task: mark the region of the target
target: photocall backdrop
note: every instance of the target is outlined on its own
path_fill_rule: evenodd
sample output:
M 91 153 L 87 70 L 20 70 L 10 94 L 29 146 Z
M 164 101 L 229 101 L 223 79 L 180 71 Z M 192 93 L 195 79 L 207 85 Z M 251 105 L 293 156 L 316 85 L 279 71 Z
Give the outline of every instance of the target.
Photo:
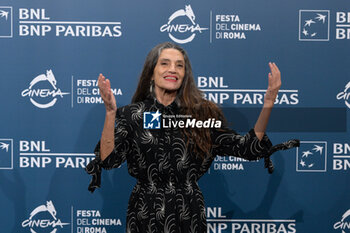
M 0 9 L 0 104 L 0 232 L 12 233 L 25 232 L 85 233 L 90 232 L 125 232 L 125 222 L 128 199 L 136 180 L 128 175 L 125 162 L 119 169 L 103 171 L 102 187 L 91 194 L 87 189 L 90 179 L 83 169 L 94 156 L 92 152 L 101 134 L 104 118 L 104 106 L 98 92 L 97 79 L 100 72 L 110 79 L 118 106 L 130 104 L 146 55 L 156 44 L 166 41 L 178 42 L 187 50 L 192 64 L 196 82 L 207 98 L 222 106 L 233 129 L 245 134 L 253 126 L 263 102 L 263 95 L 267 87 L 268 62 L 275 62 L 282 72 L 282 86 L 275 104 L 267 132 L 274 145 L 292 138 L 301 139 L 301 148 L 275 153 L 272 158 L 276 170 L 270 175 L 263 166 L 263 161 L 249 162 L 237 158 L 217 156 L 208 173 L 199 182 L 205 197 L 207 209 L 208 233 L 230 232 L 235 233 L 263 233 L 350 232 L 350 202 L 349 187 L 350 151 L 348 118 L 350 87 L 349 57 L 350 33 L 350 6 L 347 0 L 329 1 L 279 1 L 273 0 L 253 1 L 249 0 L 223 1 L 140 1 L 66 1 L 11 1 L 1 0 Z

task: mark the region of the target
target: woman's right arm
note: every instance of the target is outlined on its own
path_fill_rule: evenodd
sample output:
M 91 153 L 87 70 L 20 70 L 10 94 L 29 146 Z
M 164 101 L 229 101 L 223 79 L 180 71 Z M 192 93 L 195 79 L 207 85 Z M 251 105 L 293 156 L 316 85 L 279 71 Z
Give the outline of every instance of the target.
M 114 137 L 114 133 L 116 113 L 117 110 L 116 101 L 112 91 L 111 92 L 111 87 L 109 79 L 107 79 L 101 74 L 100 73 L 98 80 L 98 84 L 100 92 L 100 94 L 104 102 L 106 111 L 105 120 L 103 129 L 100 142 L 100 155 L 102 162 L 113 150 L 115 145 L 114 142 L 115 138 Z

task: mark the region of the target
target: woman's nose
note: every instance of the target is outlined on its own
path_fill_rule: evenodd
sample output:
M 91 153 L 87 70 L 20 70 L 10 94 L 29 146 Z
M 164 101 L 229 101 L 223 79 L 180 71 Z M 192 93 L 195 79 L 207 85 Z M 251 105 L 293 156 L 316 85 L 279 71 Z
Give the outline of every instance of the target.
M 176 65 L 174 64 L 170 64 L 169 68 L 169 72 L 176 72 Z

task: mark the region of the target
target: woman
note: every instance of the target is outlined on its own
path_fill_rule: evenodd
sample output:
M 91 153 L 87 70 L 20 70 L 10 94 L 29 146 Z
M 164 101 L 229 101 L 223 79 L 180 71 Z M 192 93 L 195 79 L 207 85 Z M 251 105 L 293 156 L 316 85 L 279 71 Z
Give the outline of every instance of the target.
M 280 72 L 274 63 L 269 63 L 271 71 L 268 76 L 268 87 L 264 101 L 264 106 L 254 127 L 244 137 L 225 127 L 224 117 L 221 110 L 213 103 L 202 98 L 202 94 L 195 84 L 189 59 L 185 51 L 176 44 L 167 42 L 158 45 L 150 51 L 146 59 L 137 89 L 132 100 L 132 104 L 117 109 L 116 102 L 111 90 L 110 81 L 100 74 L 98 81 L 101 94 L 105 104 L 106 114 L 104 126 L 101 139 L 95 150 L 96 158 L 86 167 L 87 173 L 94 175 L 88 190 L 92 191 L 100 185 L 101 168 L 109 169 L 117 167 L 127 159 L 129 173 L 138 180 L 132 192 L 129 202 L 127 216 L 127 232 L 171 232 L 176 233 L 183 232 L 207 232 L 204 200 L 197 183 L 198 179 L 207 171 L 216 155 L 238 156 L 250 160 L 256 160 L 271 153 L 272 144 L 264 133 L 267 125 L 271 110 L 281 84 Z M 177 121 L 180 115 L 190 116 L 194 119 L 203 121 L 214 118 L 223 122 L 222 126 L 218 128 L 183 128 L 177 127 L 157 129 L 144 129 L 143 112 L 153 112 L 155 118 L 150 121 L 156 121 L 160 113 L 164 116 L 173 116 L 172 120 Z M 290 143 L 276 149 L 284 149 L 292 147 L 297 144 Z

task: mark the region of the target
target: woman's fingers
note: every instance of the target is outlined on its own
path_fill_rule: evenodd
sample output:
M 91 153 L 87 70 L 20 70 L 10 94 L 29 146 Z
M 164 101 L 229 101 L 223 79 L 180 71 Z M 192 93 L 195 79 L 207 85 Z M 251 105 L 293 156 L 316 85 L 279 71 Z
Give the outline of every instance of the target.
M 111 87 L 110 85 L 110 81 L 107 79 L 101 74 L 100 73 L 98 80 L 98 84 L 100 91 L 101 95 L 108 95 L 109 92 Z
M 106 87 L 109 91 L 111 88 L 110 80 L 108 79 L 105 80 L 106 86 Z
M 102 74 L 99 74 L 98 81 L 98 86 L 100 87 L 102 85 L 105 78 Z
M 276 71 L 276 72 L 280 74 L 280 71 L 278 67 L 275 63 L 273 63 L 274 67 Z
M 278 69 L 275 63 L 270 62 L 269 65 L 271 72 L 271 73 L 273 76 L 273 77 L 277 75 L 278 75 L 279 70 Z
M 98 80 L 98 85 L 100 89 L 105 87 L 106 85 L 106 78 L 101 74 L 100 73 Z
M 115 111 L 116 109 L 116 103 L 115 98 L 112 91 L 111 90 L 111 85 L 110 80 L 105 78 L 101 73 L 98 78 L 98 85 L 100 92 L 100 94 L 105 104 L 107 111 L 111 110 Z
M 269 86 L 274 87 L 280 87 L 281 85 L 281 75 L 279 70 L 276 64 L 272 62 L 269 63 L 270 70 L 271 72 L 269 74 Z
M 268 78 L 271 79 L 272 79 L 272 76 L 271 71 L 268 75 Z
M 269 64 L 270 71 L 268 74 L 268 88 L 265 95 L 265 103 L 272 104 L 270 103 L 274 103 L 281 85 L 281 75 L 279 70 L 276 64 L 272 62 L 269 62 L 268 66 Z

